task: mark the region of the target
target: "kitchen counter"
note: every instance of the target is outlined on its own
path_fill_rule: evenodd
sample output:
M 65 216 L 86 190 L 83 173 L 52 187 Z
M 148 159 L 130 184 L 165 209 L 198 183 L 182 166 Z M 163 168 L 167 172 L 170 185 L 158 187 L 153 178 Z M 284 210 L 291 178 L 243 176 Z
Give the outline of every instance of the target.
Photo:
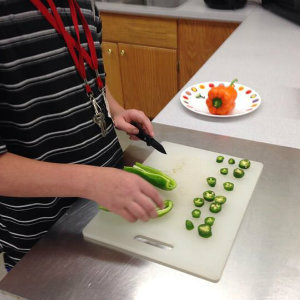
M 169 125 L 245 139 L 296 148 L 300 148 L 300 48 L 300 26 L 271 13 L 258 6 L 210 58 L 182 89 L 156 117 L 153 122 Z M 257 110 L 247 115 L 232 118 L 220 119 L 200 115 L 186 109 L 180 102 L 181 91 L 188 87 L 197 83 L 209 81 L 230 81 L 234 78 L 238 78 L 239 82 L 255 90 L 262 97 L 262 104 Z
M 95 203 L 82 199 L 77 202 L 54 226 L 0 283 L 0 289 L 32 300 L 87 299 L 132 299 L 147 300 L 158 299 L 172 300 L 191 299 L 256 300 L 276 299 L 298 300 L 300 296 L 300 272 L 299 268 L 300 248 L 299 238 L 300 234 L 299 201 L 300 158 L 298 149 L 294 149 L 232 138 L 163 125 L 154 124 L 159 139 L 217 152 L 227 153 L 237 157 L 246 156 L 253 160 L 263 162 L 264 168 L 249 204 L 234 242 L 221 279 L 217 284 L 138 257 L 122 253 L 84 240 L 81 231 L 99 210 Z M 125 153 L 126 164 L 145 160 L 152 150 L 140 141 L 129 146 Z
M 163 17 L 195 19 L 236 22 L 240 22 L 244 21 L 247 16 L 251 13 L 253 9 L 257 7 L 257 2 L 253 1 L 248 1 L 248 4 L 244 7 L 240 9 L 232 10 L 221 10 L 211 9 L 207 6 L 203 0 L 188 0 L 180 6 L 173 8 L 167 8 L 154 6 L 150 6 L 136 5 L 116 3 L 96 1 L 96 5 L 100 12 L 105 12 L 140 15 L 147 16 L 158 16 Z

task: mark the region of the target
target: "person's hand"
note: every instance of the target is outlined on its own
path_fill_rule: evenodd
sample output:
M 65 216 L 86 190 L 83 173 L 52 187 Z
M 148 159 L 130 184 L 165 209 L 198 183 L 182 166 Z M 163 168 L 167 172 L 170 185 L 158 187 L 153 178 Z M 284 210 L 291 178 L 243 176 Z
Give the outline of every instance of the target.
M 151 184 L 134 174 L 122 170 L 106 167 L 94 168 L 94 173 L 91 177 L 90 183 L 88 189 L 88 193 L 87 198 L 93 200 L 102 206 L 115 213 L 121 216 L 130 222 L 134 222 L 138 220 L 148 221 L 151 218 L 157 217 L 156 207 L 164 208 L 163 201 L 158 192 Z
M 152 125 L 148 117 L 141 111 L 134 109 L 127 109 L 129 110 L 124 110 L 114 116 L 114 122 L 115 126 L 117 129 L 125 131 L 130 137 L 130 139 L 134 140 L 138 140 L 138 138 L 134 135 L 139 133 L 139 130 L 134 126 L 130 123 L 134 122 L 138 123 L 143 129 L 146 133 L 152 137 L 154 136 L 153 126 Z

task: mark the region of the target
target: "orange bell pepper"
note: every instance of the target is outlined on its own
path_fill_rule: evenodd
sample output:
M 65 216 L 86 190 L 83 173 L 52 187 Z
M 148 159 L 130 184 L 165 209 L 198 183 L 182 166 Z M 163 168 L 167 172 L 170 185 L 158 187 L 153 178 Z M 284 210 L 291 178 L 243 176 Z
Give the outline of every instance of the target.
M 237 92 L 234 87 L 234 83 L 238 80 L 234 79 L 230 84 L 230 85 L 226 87 L 221 85 L 222 86 L 213 87 L 208 93 L 208 97 L 206 101 L 207 106 L 210 113 L 213 114 L 220 115 L 224 115 L 228 114 L 232 111 L 235 106 L 235 100 L 237 96 Z

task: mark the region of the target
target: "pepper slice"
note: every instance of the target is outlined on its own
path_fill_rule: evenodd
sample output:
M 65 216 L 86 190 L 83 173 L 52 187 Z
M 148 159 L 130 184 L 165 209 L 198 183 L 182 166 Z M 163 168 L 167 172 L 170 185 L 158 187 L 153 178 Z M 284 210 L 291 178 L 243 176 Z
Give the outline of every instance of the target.
M 125 166 L 123 170 L 136 174 L 140 176 L 153 185 L 163 190 L 167 190 L 169 191 L 174 189 L 177 185 L 177 184 L 175 180 L 164 173 L 158 170 L 142 164 L 137 162 L 136 162 L 133 167 Z
M 223 185 L 224 189 L 228 191 L 232 191 L 234 188 L 234 184 L 230 182 L 227 182 L 223 183 Z
M 210 226 L 214 226 L 213 225 L 215 221 L 215 218 L 213 217 L 206 217 L 204 221 L 205 224 Z
M 193 201 L 195 206 L 198 207 L 202 207 L 204 204 L 204 199 L 199 197 L 196 198 L 195 197 Z
M 211 236 L 212 236 L 211 226 L 207 224 L 202 224 L 198 226 L 198 232 L 201 237 L 208 238 Z
M 218 163 L 222 163 L 224 161 L 224 157 L 222 156 L 217 156 L 216 161 Z
M 214 187 L 216 184 L 216 178 L 212 177 L 209 177 L 206 179 L 209 186 Z
M 194 229 L 194 225 L 192 221 L 188 220 L 186 220 L 185 225 L 187 230 L 191 230 Z
M 232 158 L 231 157 L 228 161 L 229 164 L 235 164 L 235 160 Z
M 210 202 L 214 200 L 215 196 L 215 193 L 213 191 L 209 190 L 207 192 L 206 190 L 203 194 L 203 198 L 208 201 Z
M 239 167 L 243 169 L 247 169 L 250 168 L 251 163 L 248 159 L 244 159 L 239 162 Z
M 170 212 L 174 205 L 173 201 L 169 200 L 165 200 L 163 201 L 164 203 L 164 208 L 162 209 L 157 208 L 157 216 L 160 217 L 168 213 L 169 212 Z
M 242 169 L 238 168 L 236 168 L 235 170 L 234 168 L 233 175 L 235 178 L 241 178 L 243 177 L 245 173 Z
M 222 175 L 227 175 L 228 173 L 228 168 L 222 168 L 221 167 L 220 172 Z
M 214 201 L 215 203 L 224 204 L 226 202 L 227 198 L 225 196 L 219 195 L 215 197 Z
M 200 218 L 201 212 L 199 209 L 194 209 L 192 212 L 192 216 L 195 218 Z
M 217 213 L 221 211 L 222 209 L 222 205 L 218 203 L 215 203 L 215 202 L 211 204 L 209 208 L 209 210 L 213 213 Z
M 100 205 L 98 205 L 98 207 L 99 209 L 104 211 L 108 212 L 110 211 L 106 208 Z

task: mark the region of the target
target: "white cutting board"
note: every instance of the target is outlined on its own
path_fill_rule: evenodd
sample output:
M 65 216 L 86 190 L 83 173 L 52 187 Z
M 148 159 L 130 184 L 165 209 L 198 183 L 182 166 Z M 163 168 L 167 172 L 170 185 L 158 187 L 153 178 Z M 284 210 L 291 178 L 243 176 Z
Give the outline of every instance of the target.
M 178 186 L 172 191 L 159 191 L 163 199 L 171 199 L 174 203 L 173 210 L 163 217 L 144 222 L 140 221 L 134 223 L 130 223 L 113 213 L 100 211 L 83 230 L 83 235 L 88 240 L 148 259 L 215 282 L 219 280 L 230 252 L 234 240 L 250 199 L 263 167 L 262 163 L 251 161 L 251 167 L 245 171 L 245 176 L 239 180 L 233 177 L 232 170 L 237 167 L 241 158 L 233 157 L 236 161 L 235 165 L 229 165 L 227 161 L 231 156 L 168 142 L 163 142 L 167 155 L 162 154 L 157 151 L 153 151 L 143 164 L 159 169 L 175 179 Z M 223 206 L 222 211 L 217 214 L 209 213 L 209 203 L 207 202 L 200 209 L 202 213 L 200 219 L 194 219 L 191 215 L 192 210 L 196 208 L 193 203 L 194 197 L 201 197 L 205 190 L 213 190 L 218 195 L 223 195 L 227 197 L 227 201 Z M 206 239 L 199 236 L 197 230 L 197 226 L 203 223 L 206 216 L 214 216 L 216 220 L 212 228 L 213 235 Z M 167 247 L 159 247 L 134 239 L 137 235 L 165 243 Z M 223 189 L 223 184 L 226 180 L 235 183 L 234 191 L 229 192 Z M 217 185 L 213 188 L 208 185 L 205 179 L 210 176 L 217 178 Z M 191 219 L 196 227 L 191 231 L 185 229 L 185 219 Z M 216 158 L 219 154 L 225 156 L 224 163 L 216 163 Z M 228 175 L 221 175 L 219 171 L 222 167 L 227 167 L 229 171 Z

